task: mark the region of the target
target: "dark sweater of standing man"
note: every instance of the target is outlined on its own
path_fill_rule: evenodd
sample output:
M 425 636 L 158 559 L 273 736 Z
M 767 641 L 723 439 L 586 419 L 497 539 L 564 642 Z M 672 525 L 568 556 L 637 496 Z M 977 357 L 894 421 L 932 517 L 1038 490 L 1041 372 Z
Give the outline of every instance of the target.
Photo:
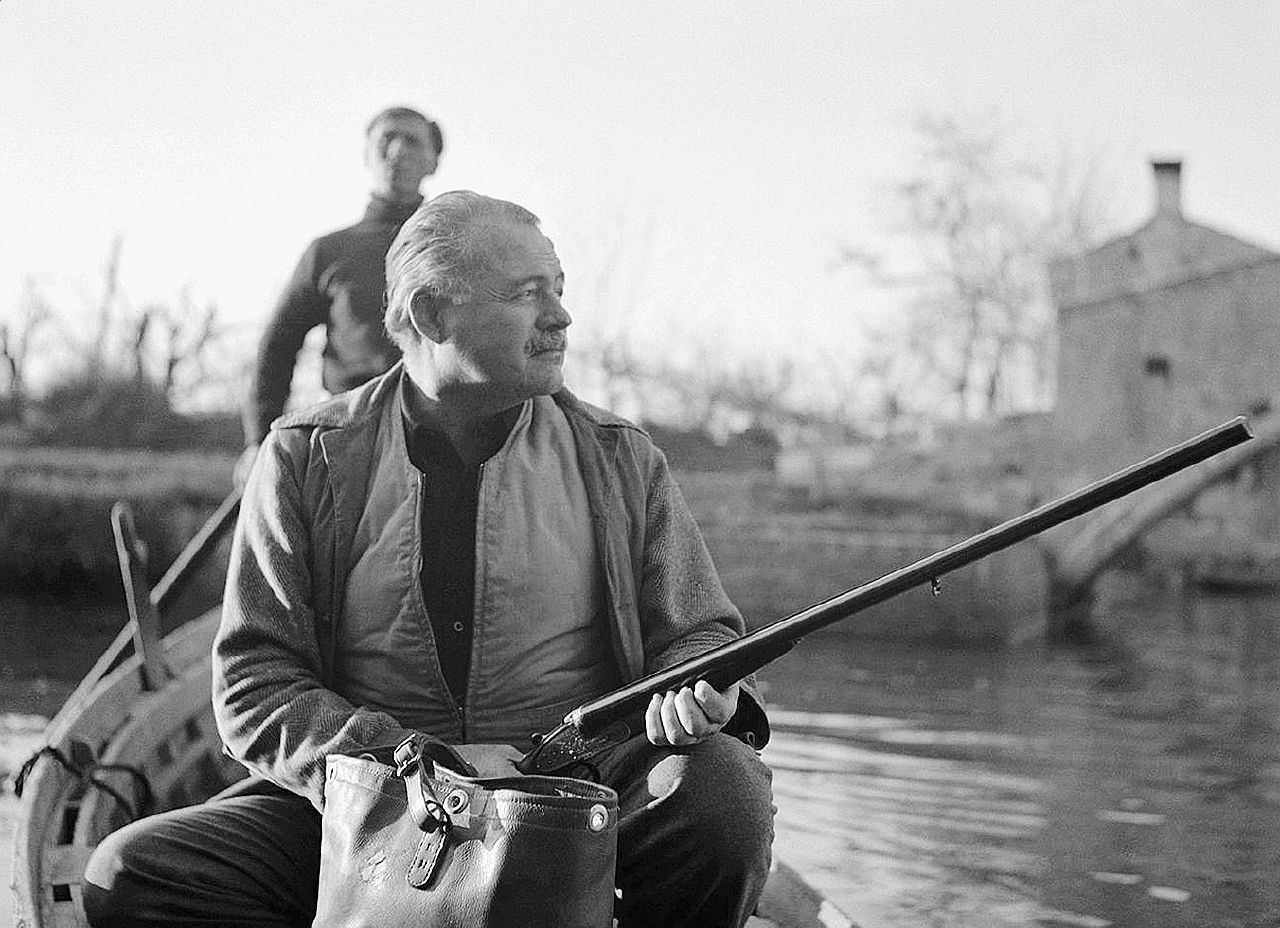
M 308 332 L 319 325 L 325 327 L 326 339 L 323 351 L 323 387 L 333 394 L 358 386 L 389 369 L 400 355 L 382 325 L 386 251 L 403 223 L 424 200 L 419 189 L 424 179 L 434 173 L 444 144 L 440 127 L 417 111 L 398 106 L 378 113 L 366 128 L 365 164 L 370 173 L 372 198 L 360 222 L 314 240 L 304 252 L 265 329 L 257 355 L 245 420 L 248 465 L 271 424 L 287 406 L 296 360 Z

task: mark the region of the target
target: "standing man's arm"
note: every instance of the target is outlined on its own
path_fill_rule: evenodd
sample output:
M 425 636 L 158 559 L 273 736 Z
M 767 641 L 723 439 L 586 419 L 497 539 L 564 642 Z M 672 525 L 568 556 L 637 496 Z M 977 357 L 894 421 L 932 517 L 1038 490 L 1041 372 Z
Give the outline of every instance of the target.
M 318 284 L 318 244 L 313 242 L 302 255 L 263 332 L 252 371 L 248 399 L 244 409 L 245 450 L 235 469 L 235 480 L 238 487 L 245 484 L 261 443 L 269 431 L 271 423 L 283 413 L 288 401 L 297 358 L 310 329 L 328 323 L 328 303 Z
M 328 322 L 328 301 L 318 286 L 319 247 L 314 242 L 301 257 L 266 326 L 260 341 L 253 372 L 245 424 L 246 444 L 260 444 L 269 430 L 271 422 L 282 414 L 287 403 L 297 357 L 310 329 Z

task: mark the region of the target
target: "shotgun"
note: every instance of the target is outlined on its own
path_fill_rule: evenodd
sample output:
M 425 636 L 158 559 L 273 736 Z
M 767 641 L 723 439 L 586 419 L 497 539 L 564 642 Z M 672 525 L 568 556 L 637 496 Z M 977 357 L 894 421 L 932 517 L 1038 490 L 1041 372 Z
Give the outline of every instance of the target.
M 721 691 L 788 652 L 804 636 L 927 582 L 936 592 L 939 577 L 1115 500 L 1252 438 L 1244 418 L 1238 417 L 1076 491 L 915 562 L 687 660 L 637 680 L 575 708 L 555 730 L 534 737 L 534 747 L 515 764 L 522 773 L 574 775 L 595 778 L 591 758 L 644 731 L 644 714 L 652 695 L 691 686 L 702 678 Z

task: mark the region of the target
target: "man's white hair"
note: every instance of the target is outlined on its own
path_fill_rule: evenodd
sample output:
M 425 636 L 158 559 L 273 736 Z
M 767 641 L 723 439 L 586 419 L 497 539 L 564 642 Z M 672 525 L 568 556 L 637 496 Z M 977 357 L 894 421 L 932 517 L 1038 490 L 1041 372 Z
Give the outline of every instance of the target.
M 410 303 L 415 292 L 422 289 L 433 299 L 465 302 L 473 297 L 471 278 L 482 266 L 486 233 L 495 223 L 504 220 L 538 226 L 541 221 L 533 213 L 514 203 L 489 197 L 467 190 L 458 190 L 441 194 L 424 203 L 405 223 L 388 251 L 386 262 L 387 300 L 384 323 L 389 336 L 403 348 L 417 339 L 410 315 Z

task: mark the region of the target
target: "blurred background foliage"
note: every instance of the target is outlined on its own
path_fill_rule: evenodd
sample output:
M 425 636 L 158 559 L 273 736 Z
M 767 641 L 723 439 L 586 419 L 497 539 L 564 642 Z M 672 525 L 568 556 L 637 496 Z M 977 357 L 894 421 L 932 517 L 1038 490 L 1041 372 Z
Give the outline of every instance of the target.
M 575 391 L 645 425 L 681 472 L 779 474 L 788 448 L 860 448 L 886 464 L 894 480 L 872 480 L 868 490 L 885 504 L 892 483 L 912 506 L 928 502 L 943 485 L 950 500 L 985 494 L 1001 503 L 1009 479 L 1025 481 L 1033 463 L 1017 458 L 1024 443 L 992 442 L 986 426 L 1019 417 L 1018 435 L 1052 405 L 1056 329 L 1047 287 L 1047 262 L 1088 247 L 1115 230 L 1117 196 L 1103 157 L 1076 151 L 992 110 L 918 115 L 911 124 L 916 157 L 883 187 L 880 245 L 838 241 L 828 273 L 851 276 L 888 294 L 902 309 L 889 320 L 848 306 L 864 337 L 838 340 L 809 355 L 789 336 L 803 318 L 802 307 L 776 307 L 777 350 L 747 356 L 731 353 L 718 338 L 665 340 L 644 310 L 653 296 L 658 232 L 625 223 L 602 239 L 594 265 L 574 271 L 586 312 L 578 313 L 566 368 Z M 106 515 L 115 498 L 131 501 L 161 565 L 230 489 L 230 470 L 242 444 L 239 407 L 246 388 L 254 334 L 225 324 L 214 301 L 196 301 L 190 285 L 166 300 L 138 305 L 121 285 L 126 239 L 116 236 L 95 281 L 28 277 L 16 305 L 0 308 L 0 498 L 0 566 L 11 584 L 117 583 Z M 955 427 L 986 429 L 978 446 L 1003 450 L 940 463 L 938 453 L 919 454 Z M 313 337 L 294 375 L 294 406 L 318 398 L 318 351 Z M 717 268 L 709 263 L 703 289 L 715 291 Z

